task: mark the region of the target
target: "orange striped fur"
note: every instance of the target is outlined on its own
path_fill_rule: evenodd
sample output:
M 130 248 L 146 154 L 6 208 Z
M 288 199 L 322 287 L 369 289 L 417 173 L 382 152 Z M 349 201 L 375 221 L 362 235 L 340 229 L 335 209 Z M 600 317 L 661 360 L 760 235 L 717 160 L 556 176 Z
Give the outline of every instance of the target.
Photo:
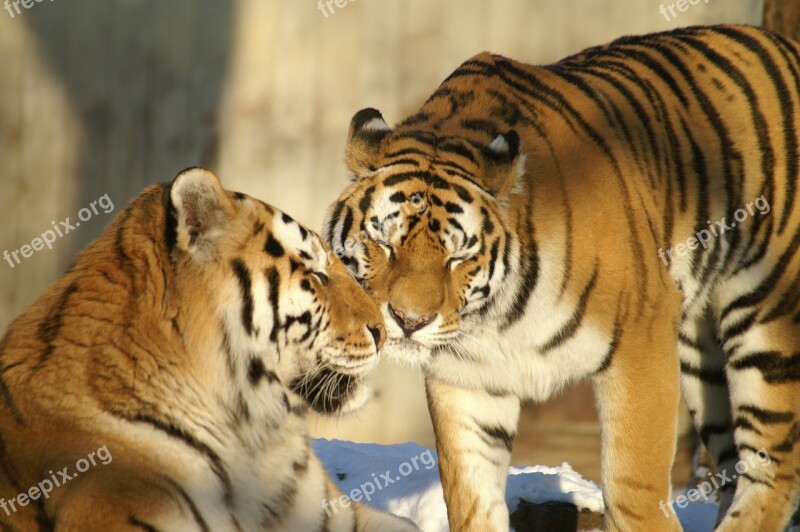
M 147 187 L 77 259 L 68 272 L 12 323 L 0 346 L 0 497 L 4 503 L 16 499 L 15 511 L 0 510 L 0 531 L 245 530 L 414 530 L 407 522 L 356 504 L 328 514 L 320 504 L 341 495 L 310 447 L 304 415 L 309 405 L 322 413 L 348 412 L 371 397 L 368 378 L 377 363 L 376 348 L 384 339 L 382 319 L 378 310 L 316 235 L 276 209 L 244 194 L 225 191 L 214 174 L 195 167 L 180 174 L 172 184 Z M 75 472 L 77 461 L 102 445 L 114 459 L 91 468 L 22 506 L 18 497 L 57 471 Z
M 331 208 L 324 235 L 380 306 L 389 332 L 387 355 L 424 368 L 451 528 L 455 530 L 506 530 L 505 478 L 521 400 L 544 401 L 574 380 L 592 379 L 603 429 L 602 471 L 607 530 L 677 530 L 681 527 L 669 507 L 680 388 L 701 436 L 722 469 L 734 473 L 735 462 L 768 452 L 770 464 L 751 468 L 720 488 L 719 531 L 781 531 L 797 505 L 800 489 L 800 196 L 797 192 L 800 119 L 800 49 L 796 43 L 761 29 L 739 26 L 689 28 L 614 41 L 545 66 L 532 66 L 485 52 L 458 66 L 417 112 L 391 129 L 376 109 L 363 109 L 352 120 L 346 158 L 354 179 Z M 400 207 L 414 195 L 424 200 L 423 212 L 404 212 Z M 358 230 L 370 235 L 363 245 L 342 246 Z

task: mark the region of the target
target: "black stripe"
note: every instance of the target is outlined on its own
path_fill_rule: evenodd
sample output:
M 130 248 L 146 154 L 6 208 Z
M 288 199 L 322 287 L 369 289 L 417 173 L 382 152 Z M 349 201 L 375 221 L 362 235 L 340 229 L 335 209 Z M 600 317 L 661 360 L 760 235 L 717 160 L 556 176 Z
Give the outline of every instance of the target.
M 757 454 L 760 450 L 753 446 L 748 444 L 742 443 L 737 445 L 737 449 L 740 453 L 740 455 L 742 451 L 749 451 L 753 453 L 753 454 Z
M 760 436 L 763 435 L 761 431 L 756 428 L 748 419 L 742 416 L 738 416 L 734 422 L 734 427 L 737 429 L 741 429 L 750 431 L 755 433 Z
M 346 208 L 346 213 L 343 221 L 342 228 L 340 234 L 340 241 L 344 242 L 346 240 L 353 225 L 354 219 L 353 209 L 348 206 Z
M 230 477 L 219 455 L 205 443 L 199 440 L 182 428 L 172 422 L 155 418 L 145 414 L 139 414 L 131 416 L 124 412 L 110 410 L 112 414 L 131 423 L 141 423 L 149 425 L 180 441 L 206 458 L 210 462 L 210 467 L 221 483 L 225 502 L 229 509 L 233 507 L 233 492 Z
M 714 435 L 719 435 L 729 433 L 733 430 L 730 422 L 719 424 L 703 424 L 700 429 L 699 436 L 707 447 L 711 436 Z
M 759 320 L 759 323 L 764 324 L 794 312 L 800 302 L 800 271 L 795 278 L 789 287 L 785 291 L 779 302 L 775 306 L 775 307 Z
M 388 153 L 384 156 L 388 159 L 391 159 L 395 157 L 399 157 L 407 155 L 418 155 L 426 158 L 429 157 L 429 153 L 423 150 L 416 148 L 411 147 L 407 148 L 401 149 L 400 150 Z
M 494 225 L 491 220 L 488 210 L 483 206 L 481 206 L 480 211 L 483 218 L 483 232 L 488 235 L 492 234 L 494 230 Z
M 770 488 L 774 488 L 774 486 L 772 482 L 764 480 L 757 479 L 747 473 L 741 473 L 740 476 L 745 478 L 751 482 L 752 483 L 757 484 L 761 484 L 769 487 Z
M 274 266 L 265 271 L 268 282 L 268 299 L 271 307 L 272 315 L 272 326 L 269 338 L 271 342 L 276 343 L 279 330 L 281 326 L 280 322 L 279 307 L 280 274 Z
M 423 131 L 397 131 L 392 134 L 392 140 L 396 142 L 406 139 L 410 139 L 428 146 L 434 146 L 436 139 L 434 133 Z
M 460 185 L 453 183 L 452 186 L 453 189 L 461 200 L 467 203 L 473 203 L 473 198 L 465 188 Z
M 682 78 L 689 86 L 694 97 L 712 126 L 710 130 L 717 133 L 722 151 L 720 155 L 724 165 L 724 174 L 727 205 L 724 212 L 733 212 L 735 205 L 741 205 L 740 194 L 734 181 L 733 162 L 741 160 L 741 154 L 735 150 L 733 141 L 724 120 L 705 90 L 697 81 L 695 77 L 684 62 L 684 56 L 678 54 L 671 48 L 676 47 L 686 56 L 686 51 L 682 49 L 679 42 L 670 42 L 664 41 L 658 46 L 658 50 L 666 60 L 680 72 Z M 731 245 L 725 257 L 721 259 L 723 263 L 727 262 L 729 254 L 734 251 L 735 246 Z M 735 227 L 735 234 L 733 232 L 732 245 L 736 242 L 739 229 Z M 648 58 L 647 64 L 652 65 L 652 60 L 648 54 L 640 54 Z M 709 144 L 711 140 L 706 140 L 704 144 Z M 702 223 L 704 219 L 697 222 Z
M 557 333 L 540 348 L 540 352 L 544 354 L 558 347 L 574 336 L 578 330 L 585 314 L 588 303 L 588 299 L 596 284 L 599 268 L 595 263 L 594 273 L 580 296 L 575 310 L 573 314 Z
M 770 139 L 770 130 L 761 108 L 759 96 L 753 88 L 748 79 L 734 63 L 700 40 L 689 38 L 682 41 L 703 54 L 708 61 L 716 65 L 745 95 L 745 99 L 749 106 L 750 117 L 755 131 L 754 137 L 758 140 L 762 174 L 767 184 L 767 192 L 771 194 L 774 189 L 774 180 L 775 154 Z M 738 225 L 732 232 L 730 254 L 737 246 L 741 233 Z M 736 196 L 735 206 L 742 205 L 741 193 L 743 186 L 739 190 L 740 194 Z M 728 212 L 733 213 L 733 205 L 729 205 Z
M 392 187 L 405 182 L 417 179 L 426 182 L 430 182 L 432 185 L 435 181 L 438 186 L 434 188 L 445 189 L 449 188 L 448 182 L 443 179 L 424 172 L 416 171 L 405 171 L 401 172 L 395 173 L 383 179 L 383 185 L 386 187 Z
M 337 201 L 333 209 L 327 229 L 327 242 L 332 245 L 334 240 L 334 229 L 337 222 L 346 204 L 342 201 Z
M 235 378 L 237 374 L 236 369 L 235 358 L 232 351 L 232 348 L 229 334 L 228 333 L 224 326 L 221 326 L 222 333 L 222 337 L 221 346 L 226 356 L 226 365 L 228 369 L 229 375 L 233 378 Z
M 6 406 L 9 410 L 17 423 L 24 426 L 24 419 L 15 402 L 12 394 L 5 380 L 5 372 L 9 369 L 3 365 L 2 360 L 10 340 L 9 332 L 7 333 L 0 342 L 0 393 Z
M 505 448 L 510 453 L 512 449 L 512 445 L 516 434 L 509 432 L 501 426 L 490 426 L 476 422 L 479 429 L 488 436 L 493 443 L 490 444 L 496 447 Z
M 162 199 L 162 207 L 164 210 L 164 234 L 163 236 L 166 248 L 168 254 L 171 253 L 175 246 L 177 239 L 177 214 L 171 201 L 171 185 L 163 186 Z
M 450 141 L 442 143 L 437 146 L 438 152 L 454 154 L 462 157 L 468 160 L 474 164 L 477 164 L 477 158 L 469 148 L 462 144 Z
M 746 332 L 754 324 L 757 312 L 753 311 L 730 326 L 720 333 L 721 344 L 724 345 L 730 340 Z
M 619 346 L 622 331 L 621 318 L 618 307 L 611 341 L 607 352 L 603 359 L 603 361 L 595 372 L 595 375 L 602 373 L 611 365 L 614 356 Z
M 501 330 L 505 330 L 518 320 L 522 318 L 530 297 L 538 281 L 539 263 L 537 248 L 535 241 L 532 239 L 526 247 L 526 253 L 521 256 L 520 260 L 522 268 L 521 280 L 520 284 L 517 288 L 517 292 L 512 306 L 505 316 L 505 321 L 501 327 Z
M 0 367 L 0 395 L 2 395 L 3 401 L 15 420 L 20 425 L 24 425 L 24 419 L 22 416 L 4 379 L 4 368 Z
M 464 212 L 462 208 L 457 204 L 450 202 L 446 202 L 445 204 L 445 208 L 448 213 L 453 214 L 457 214 L 462 213 Z
M 716 458 L 716 461 L 718 466 L 725 463 L 725 462 L 737 460 L 739 459 L 739 454 L 736 448 L 732 444 L 719 452 Z
M 465 233 L 465 230 L 461 224 L 454 218 L 450 216 L 447 220 L 448 224 L 452 225 L 454 228 L 462 233 Z M 466 236 L 465 234 L 462 240 L 466 240 Z
M 612 58 L 607 58 L 603 65 L 636 86 L 645 93 L 645 99 L 655 111 L 655 119 L 658 124 L 657 128 L 663 128 L 666 135 L 666 147 L 663 153 L 658 142 L 652 144 L 657 176 L 662 176 L 667 179 L 659 179 L 659 182 L 666 181 L 668 191 L 671 190 L 671 177 L 677 177 L 679 183 L 683 182 L 683 166 L 679 164 L 673 165 L 670 161 L 683 161 L 682 143 L 680 142 L 670 119 L 671 115 L 667 108 L 667 103 L 660 93 L 646 76 L 642 76 L 642 67 L 633 60 L 619 61 Z M 670 226 L 673 213 L 672 202 L 668 202 L 669 210 L 666 214 L 667 221 L 666 226 Z M 682 198 L 681 205 L 684 205 L 685 196 L 681 190 Z M 668 228 L 665 226 L 665 234 L 669 234 Z M 670 97 L 670 101 L 675 98 Z
M 493 243 L 490 249 L 490 255 L 488 277 L 489 282 L 493 278 L 498 258 L 500 240 L 498 237 Z
M 129 298 L 137 297 L 137 280 L 141 277 L 136 266 L 131 258 L 125 250 L 125 245 L 124 241 L 126 225 L 131 216 L 131 207 L 128 207 L 120 214 L 115 222 L 117 226 L 114 244 L 114 249 L 119 259 L 120 268 L 124 271 L 129 281 L 127 284 Z M 131 320 L 130 315 L 126 311 L 125 318 L 126 324 Z
M 634 63 L 645 66 L 650 70 L 665 84 L 669 87 L 669 93 L 677 97 L 683 109 L 690 107 L 689 95 L 686 94 L 678 80 L 664 64 L 656 59 L 648 53 L 654 48 L 640 42 L 624 46 L 616 46 L 607 50 L 607 58 L 616 58 L 626 65 Z
M 582 74 L 603 80 L 613 86 L 621 96 L 625 98 L 642 125 L 650 147 L 649 153 L 657 160 L 660 156 L 651 119 L 639 101 L 625 85 L 614 77 L 613 73 L 609 72 L 606 65 L 596 65 L 590 68 L 573 67 L 568 70 L 564 69 L 559 69 L 554 72 L 570 84 L 585 86 L 590 84 L 583 79 Z M 656 187 L 651 165 L 643 165 L 644 156 L 636 151 L 637 140 L 643 136 L 638 133 L 634 134 L 629 127 L 630 120 L 626 119 L 616 102 L 610 99 L 604 91 L 596 94 L 594 102 L 599 108 L 610 128 L 621 134 L 623 144 L 627 146 L 632 150 L 634 163 L 642 175 L 648 175 L 652 189 Z M 681 189 L 681 204 L 685 206 L 685 197 Z
M 784 153 L 789 154 L 785 159 L 786 165 L 785 179 L 781 183 L 786 187 L 785 194 L 786 194 L 778 234 L 782 234 L 785 229 L 791 214 L 797 186 L 798 170 L 798 162 L 796 154 L 798 153 L 798 140 L 795 128 L 795 113 L 793 99 L 786 96 L 796 92 L 797 85 L 789 86 L 783 76 L 783 71 L 779 68 L 766 48 L 756 39 L 739 30 L 722 26 L 718 26 L 715 31 L 724 35 L 745 47 L 752 53 L 758 57 L 758 64 L 767 71 L 778 95 L 777 99 L 781 109 L 781 128 L 784 139 Z M 766 179 L 773 176 L 765 175 Z M 759 141 L 762 135 L 759 131 Z
M 252 284 L 250 272 L 243 262 L 239 259 L 232 259 L 231 265 L 238 280 L 240 288 L 242 300 L 241 319 L 244 327 L 248 335 L 252 335 L 254 332 L 253 314 L 254 308 L 254 303 L 252 291 Z
M 41 354 L 38 361 L 37 369 L 41 369 L 45 365 L 52 354 L 55 347 L 54 343 L 63 325 L 63 318 L 70 296 L 79 290 L 76 282 L 73 282 L 63 291 L 57 304 L 51 308 L 41 323 L 37 332 L 37 338 L 46 346 Z
M 362 197 L 359 201 L 359 209 L 362 214 L 366 214 L 366 212 L 371 204 L 372 200 L 372 195 L 376 188 L 374 185 L 369 187 L 364 191 L 364 195 Z
M 255 386 L 268 374 L 262 358 L 255 357 L 250 360 L 248 371 L 248 379 L 251 385 Z
M 274 238 L 273 234 L 269 234 L 265 243 L 264 250 L 267 253 L 276 258 L 282 257 L 284 255 L 285 251 L 283 247 L 278 240 Z
M 774 226 L 773 217 L 767 217 L 762 216 L 754 218 L 756 222 L 752 231 L 752 235 L 745 250 L 744 256 L 751 255 L 743 259 L 733 272 L 733 276 L 737 274 L 741 271 L 749 268 L 762 260 L 765 256 L 772 239 Z M 761 221 L 766 218 L 765 226 L 761 226 Z M 758 244 L 758 248 L 752 251 L 755 244 Z M 760 232 L 762 238 L 758 238 L 759 234 L 756 232 Z
M 686 334 L 682 330 L 678 336 L 679 343 L 680 343 L 693 349 L 701 352 L 703 351 L 703 347 L 698 340 L 691 338 Z
M 800 424 L 795 422 L 784 440 L 780 443 L 771 449 L 773 452 L 782 453 L 789 453 L 793 451 L 795 446 L 800 439 Z M 773 462 L 780 463 L 773 457 L 771 457 Z M 758 452 L 758 450 L 753 450 L 754 454 Z
M 764 380 L 769 383 L 784 383 L 794 381 L 800 381 L 800 351 L 788 357 L 784 357 L 780 352 L 774 351 L 768 351 L 766 352 L 759 352 L 746 355 L 730 363 L 730 367 L 735 370 L 741 370 L 755 368 L 761 371 Z
M 739 308 L 749 307 L 759 305 L 770 294 L 790 263 L 794 258 L 800 246 L 800 224 L 791 242 L 776 263 L 769 275 L 754 289 L 750 292 L 741 296 L 726 306 L 720 314 L 720 321 L 724 320 L 727 315 Z
M 505 231 L 503 241 L 504 245 L 503 254 L 502 260 L 504 268 L 504 277 L 508 275 L 510 270 L 510 256 L 511 248 L 512 244 L 511 237 L 508 231 Z
M 680 364 L 680 370 L 682 375 L 689 375 L 709 384 L 722 385 L 727 385 L 727 382 L 724 370 L 720 369 L 715 369 L 699 368 L 692 365 L 687 362 L 681 361 Z
M 630 191 L 614 151 L 604 138 L 591 124 L 566 98 L 559 90 L 546 85 L 531 72 L 526 71 L 512 64 L 509 60 L 497 58 L 498 68 L 496 74 L 511 88 L 542 104 L 561 116 L 570 128 L 577 133 L 576 125 L 597 145 L 612 165 L 626 207 L 624 211 L 630 231 L 629 240 L 638 266 L 642 272 L 637 281 L 641 293 L 645 293 L 643 284 L 648 274 L 648 267 L 644 257 L 644 247 L 640 238 L 637 223 L 633 216 L 634 209 L 632 205 Z M 593 88 L 584 83 L 579 83 L 574 86 L 592 100 L 596 100 L 596 93 Z M 639 309 L 641 313 L 645 302 L 644 298 L 639 298 Z M 522 83 L 511 79 L 511 76 L 521 79 Z
M 147 532 L 161 532 L 157 528 L 133 516 L 129 516 L 129 524 L 136 527 L 146 531 Z
M 698 187 L 695 220 L 695 234 L 706 227 L 704 223 L 709 219 L 709 196 L 708 167 L 703 150 L 692 133 L 692 129 L 681 116 L 682 136 L 687 139 L 690 147 L 693 173 Z M 694 253 L 692 259 L 692 275 L 700 278 L 701 286 L 709 282 L 708 278 L 714 270 L 712 266 L 719 257 L 719 247 L 715 242 L 710 253 Z M 698 276 L 699 268 L 705 255 L 707 268 Z
M 793 412 L 784 412 L 762 409 L 753 405 L 740 405 L 738 408 L 739 411 L 748 413 L 754 417 L 760 424 L 770 424 L 787 423 L 793 420 L 795 416 Z
M 418 113 L 407 118 L 399 126 L 404 126 L 411 125 L 427 121 L 431 117 L 426 113 L 422 112 L 418 112 Z
M 385 166 L 394 165 L 400 165 L 404 164 L 418 167 L 422 164 L 417 159 L 409 158 L 398 158 L 387 162 Z
M 461 125 L 464 129 L 487 133 L 490 137 L 494 138 L 501 134 L 501 132 L 497 124 L 491 120 L 481 119 L 461 119 Z

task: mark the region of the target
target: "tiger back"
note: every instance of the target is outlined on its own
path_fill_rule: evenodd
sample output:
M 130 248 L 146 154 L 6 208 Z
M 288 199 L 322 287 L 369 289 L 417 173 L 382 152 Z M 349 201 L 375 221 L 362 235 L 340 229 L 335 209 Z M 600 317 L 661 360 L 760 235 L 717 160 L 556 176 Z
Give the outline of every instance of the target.
M 308 407 L 327 414 L 348 412 L 362 405 L 371 395 L 369 379 L 385 336 L 380 312 L 326 248 L 319 237 L 278 210 L 244 194 L 225 191 L 214 174 L 195 167 L 180 173 L 171 185 L 149 186 L 82 252 L 67 273 L 11 324 L 0 346 L 0 529 L 16 531 L 49 530 L 414 530 L 407 522 L 356 504 L 330 515 L 318 503 L 340 495 L 310 447 L 304 416 Z

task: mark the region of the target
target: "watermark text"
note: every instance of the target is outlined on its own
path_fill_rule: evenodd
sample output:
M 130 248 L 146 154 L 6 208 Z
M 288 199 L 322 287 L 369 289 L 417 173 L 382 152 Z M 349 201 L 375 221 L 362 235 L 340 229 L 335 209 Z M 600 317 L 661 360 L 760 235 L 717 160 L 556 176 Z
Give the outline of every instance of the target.
M 661 4 L 659 10 L 659 11 L 665 18 L 668 21 L 674 20 L 677 16 L 675 12 L 676 8 L 680 12 L 684 12 L 688 11 L 690 5 L 694 6 L 701 2 L 701 0 L 677 0 L 677 1 L 667 5 Z M 709 0 L 702 0 L 706 4 L 708 4 Z
M 392 476 L 391 470 L 386 470 L 383 474 L 372 473 L 372 478 L 346 494 L 342 495 L 336 499 L 322 501 L 322 507 L 329 517 L 343 508 L 349 507 L 351 502 L 371 501 L 372 495 L 381 490 L 420 469 L 420 463 L 425 469 L 429 470 L 436 466 L 436 460 L 429 448 L 419 455 L 413 457 L 408 461 L 401 463 L 398 467 L 398 475 Z
M 92 467 L 98 465 L 98 459 L 100 464 L 105 465 L 111 463 L 113 457 L 105 445 L 94 451 L 90 452 L 87 457 L 78 459 L 75 464 L 76 472 L 70 473 L 68 466 L 56 472 L 49 470 L 50 477 L 42 480 L 35 486 L 30 487 L 26 492 L 22 492 L 7 500 L 0 498 L 0 507 L 8 517 L 18 511 L 18 507 L 24 507 L 40 498 L 49 499 L 51 492 L 56 488 L 79 476 L 79 474 L 87 471 Z
M 768 465 L 773 461 L 764 447 L 756 452 L 749 455 L 747 459 L 743 459 L 736 463 L 734 468 L 736 473 L 729 473 L 725 470 L 715 473 L 708 473 L 709 479 L 701 483 L 695 488 L 688 490 L 685 495 L 680 495 L 667 505 L 663 500 L 659 501 L 659 507 L 664 514 L 665 518 L 669 517 L 668 509 L 674 514 L 676 513 L 674 506 L 682 509 L 687 507 L 690 502 L 708 502 L 710 496 L 713 492 L 736 480 L 738 475 L 743 475 L 753 468 L 758 466 L 763 467 Z
M 21 263 L 20 255 L 23 259 L 31 257 L 35 251 L 39 251 L 46 247 L 51 250 L 55 241 L 79 227 L 81 222 L 85 222 L 91 219 L 95 215 L 99 215 L 98 205 L 104 214 L 111 213 L 115 208 L 107 193 L 96 200 L 91 202 L 88 207 L 81 208 L 78 212 L 78 221 L 72 223 L 69 217 L 59 222 L 51 221 L 52 229 L 48 229 L 32 240 L 30 244 L 24 244 L 20 248 L 10 252 L 6 249 L 3 253 L 3 258 L 12 269 Z
M 713 238 L 717 238 L 724 233 L 730 231 L 740 223 L 755 215 L 756 211 L 753 207 L 763 216 L 769 214 L 771 207 L 763 194 L 754 201 L 749 202 L 744 208 L 737 209 L 733 214 L 734 221 L 728 222 L 728 218 L 724 217 L 714 222 L 707 220 L 709 228 L 700 230 L 693 236 L 678 244 L 673 248 L 664 249 L 659 247 L 658 255 L 667 267 L 671 261 L 684 256 L 690 251 L 696 250 L 701 246 L 706 250 Z

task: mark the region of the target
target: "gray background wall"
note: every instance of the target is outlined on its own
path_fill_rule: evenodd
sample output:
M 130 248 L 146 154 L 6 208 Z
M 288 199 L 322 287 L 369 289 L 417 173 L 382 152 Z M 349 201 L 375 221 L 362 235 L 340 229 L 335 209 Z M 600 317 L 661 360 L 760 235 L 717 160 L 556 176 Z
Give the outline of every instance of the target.
M 324 210 L 346 182 L 343 154 L 347 126 L 353 113 L 366 105 L 380 108 L 391 123 L 414 111 L 452 69 L 473 54 L 487 49 L 533 63 L 550 62 L 582 48 L 620 36 L 700 23 L 760 22 L 761 0 L 703 0 L 668 22 L 659 11 L 661 0 L 352 0 L 326 19 L 313 0 L 58 0 L 44 1 L 14 17 L 0 10 L 0 249 L 13 251 L 69 215 L 74 223 L 78 210 L 106 193 L 119 210 L 148 183 L 168 181 L 183 167 L 200 164 L 217 171 L 226 185 L 276 204 L 313 228 L 320 228 Z M 588 388 L 574 388 L 548 406 L 527 409 L 514 455 L 518 462 L 556 463 L 569 458 L 585 474 L 596 479 L 596 426 Z M 383 370 L 380 397 L 368 408 L 348 420 L 310 420 L 316 434 L 345 439 L 385 442 L 415 440 L 431 446 L 433 442 L 419 375 L 390 366 Z M 0 261 L 0 331 L 67 267 L 76 250 L 99 234 L 112 215 L 100 214 L 14 268 Z

